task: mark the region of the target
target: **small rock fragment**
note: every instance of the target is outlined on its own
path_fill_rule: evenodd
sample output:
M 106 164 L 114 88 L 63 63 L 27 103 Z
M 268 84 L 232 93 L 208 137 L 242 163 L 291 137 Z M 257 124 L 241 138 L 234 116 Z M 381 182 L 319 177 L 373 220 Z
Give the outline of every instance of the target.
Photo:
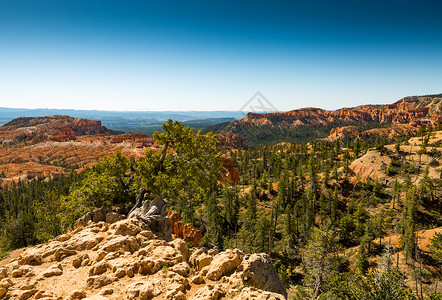
M 53 265 L 46 270 L 42 273 L 43 276 L 49 278 L 47 277 L 59 276 L 63 274 L 63 270 L 62 269 L 61 264 L 56 264 L 58 265 Z
M 60 248 L 55 251 L 54 256 L 57 261 L 60 261 L 69 256 L 75 255 L 77 251 L 71 250 Z
M 6 268 L 0 268 L 0 279 L 2 279 L 8 277 L 8 272 Z
M 75 290 L 71 292 L 67 298 L 67 299 L 72 300 L 77 299 L 81 299 L 86 298 L 86 293 L 82 290 Z
M 117 269 L 114 273 L 114 275 L 118 278 L 124 278 L 122 277 L 126 276 L 126 271 L 122 268 L 117 268 Z

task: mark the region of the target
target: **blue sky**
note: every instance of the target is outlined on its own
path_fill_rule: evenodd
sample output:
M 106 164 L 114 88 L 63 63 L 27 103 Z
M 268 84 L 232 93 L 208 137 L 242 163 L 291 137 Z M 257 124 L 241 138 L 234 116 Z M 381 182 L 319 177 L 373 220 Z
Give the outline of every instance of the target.
M 0 0 L 0 107 L 7 107 L 97 109 L 108 110 L 238 110 L 258 91 L 265 95 L 277 109 L 283 111 L 310 106 L 333 109 L 371 103 L 390 103 L 405 96 L 442 92 L 442 3 L 438 1 L 314 1 L 248 1 L 177 1 L 167 0 L 145 1 L 21 0 Z

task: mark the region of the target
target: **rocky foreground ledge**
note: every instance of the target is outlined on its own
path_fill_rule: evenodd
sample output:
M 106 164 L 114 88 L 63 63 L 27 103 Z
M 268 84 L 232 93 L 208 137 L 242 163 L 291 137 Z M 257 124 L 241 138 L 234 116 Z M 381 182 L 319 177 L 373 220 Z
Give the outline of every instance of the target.
M 136 218 L 122 219 L 113 213 L 106 221 L 95 222 L 91 220 L 86 224 L 80 224 L 77 228 L 46 243 L 30 248 L 23 252 L 19 258 L 0 268 L 0 299 L 39 299 L 43 300 L 58 299 L 176 299 L 286 299 L 286 291 L 270 261 L 266 254 L 245 254 L 236 248 L 220 252 L 215 248 L 210 249 L 202 247 L 188 249 L 187 244 L 180 239 L 168 241 L 151 230 L 146 223 Z

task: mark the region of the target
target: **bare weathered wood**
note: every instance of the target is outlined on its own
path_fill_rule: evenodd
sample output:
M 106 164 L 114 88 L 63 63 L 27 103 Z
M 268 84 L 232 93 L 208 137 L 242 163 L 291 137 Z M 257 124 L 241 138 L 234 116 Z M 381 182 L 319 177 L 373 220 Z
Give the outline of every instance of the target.
M 157 175 L 163 169 L 164 165 L 164 161 L 166 157 L 167 151 L 169 147 L 169 141 L 166 141 L 166 142 L 162 150 L 162 152 L 160 158 L 157 162 L 156 166 L 155 167 L 155 175 Z
M 128 219 L 129 218 L 137 217 L 150 224 L 154 220 L 158 221 L 166 219 L 166 210 L 168 203 L 159 196 L 151 201 L 145 198 L 145 194 L 137 194 L 137 200 L 135 205 L 132 209 L 128 215 Z
M 137 196 L 136 203 L 126 218 L 137 218 L 141 220 L 146 223 L 153 232 L 158 235 L 167 240 L 171 240 L 171 229 L 169 220 L 167 216 L 166 209 L 169 203 L 167 203 L 160 195 L 151 201 L 147 200 L 147 194 L 143 188 Z

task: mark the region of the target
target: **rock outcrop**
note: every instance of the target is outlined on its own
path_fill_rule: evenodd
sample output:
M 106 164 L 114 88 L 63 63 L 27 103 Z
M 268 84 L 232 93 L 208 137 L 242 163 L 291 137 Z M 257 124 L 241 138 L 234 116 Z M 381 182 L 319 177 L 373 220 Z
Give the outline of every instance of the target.
M 178 213 L 171 211 L 167 211 L 167 216 L 169 220 L 172 234 L 175 238 L 179 238 L 183 239 L 186 243 L 190 243 L 194 246 L 199 246 L 201 242 L 202 236 L 202 230 L 194 228 L 193 224 L 185 224 L 181 221 Z
M 163 239 L 145 222 L 138 218 L 121 219 L 117 216 L 110 217 L 111 211 L 96 211 L 78 222 L 75 230 L 60 236 L 44 244 L 27 249 L 16 259 L 0 268 L 0 299 L 187 299 L 286 299 L 286 292 L 267 256 L 263 254 L 246 255 L 237 249 L 229 249 L 223 252 L 201 247 L 188 249 L 186 242 L 180 239 L 169 241 Z
M 101 121 L 74 118 L 66 116 L 49 116 L 47 117 L 25 118 L 17 118 L 0 127 L 0 172 L 6 176 L 1 179 L 1 184 L 7 185 L 20 180 L 41 180 L 51 177 L 55 179 L 67 176 L 71 170 L 68 166 L 78 166 L 79 170 L 93 166 L 104 156 L 113 156 L 117 150 L 130 159 L 137 159 L 144 156 L 146 148 L 156 152 L 159 148 L 152 138 L 142 134 L 123 134 L 117 135 L 112 131 L 101 125 Z
M 219 140 L 221 146 L 228 149 L 230 148 L 241 149 L 245 149 L 247 146 L 246 139 L 242 138 L 238 134 L 223 130 L 219 131 L 218 131 L 216 135 L 218 140 Z
M 281 113 L 248 113 L 246 117 L 240 120 L 232 122 L 233 126 L 240 124 L 269 125 L 275 124 L 295 126 L 304 125 L 327 125 L 335 123 L 347 123 L 378 122 L 382 123 L 391 122 L 397 124 L 419 124 L 434 123 L 441 118 L 442 104 L 442 96 L 435 96 L 433 97 L 407 97 L 389 105 L 365 105 L 352 108 L 345 108 L 333 111 L 330 111 L 317 108 L 304 108 Z
M 223 156 L 222 158 L 221 156 L 221 166 L 222 166 L 219 178 L 219 180 L 224 182 L 225 181 L 229 183 L 239 183 L 240 181 L 240 176 L 239 172 L 234 165 L 233 162 L 232 158 Z
M 358 136 L 361 140 L 371 137 L 384 137 L 390 140 L 394 140 L 396 137 L 405 136 L 412 136 L 416 134 L 418 127 L 407 124 L 400 125 L 392 125 L 388 127 L 382 128 L 375 128 L 367 130 L 362 130 L 358 129 L 358 127 L 354 125 L 334 128 L 330 131 L 330 135 L 326 139 L 330 141 L 335 141 L 338 139 L 342 139 L 348 136 L 354 137 Z
M 112 133 L 112 131 L 101 125 L 101 121 L 98 121 L 71 117 L 67 116 L 49 116 L 45 117 L 35 117 L 31 118 L 25 117 L 14 119 L 1 127 L 2 131 L 7 131 L 15 128 L 17 133 L 26 134 L 26 139 L 40 139 L 45 138 L 54 141 L 64 142 L 63 141 L 75 140 L 77 136 L 99 134 L 107 134 Z
M 432 95 L 434 96 L 407 97 L 388 105 L 365 105 L 352 108 L 344 108 L 332 111 L 316 108 L 304 108 L 286 112 L 266 113 L 248 113 L 244 119 L 234 121 L 223 127 L 223 131 L 229 131 L 232 135 L 237 134 L 246 139 L 249 144 L 256 143 L 256 138 L 261 137 L 267 139 L 269 144 L 285 141 L 298 142 L 326 137 L 330 134 L 329 140 L 357 135 L 362 138 L 373 135 L 381 135 L 391 138 L 404 135 L 413 135 L 420 125 L 436 125 L 442 118 L 442 95 Z M 234 146 L 228 143 L 229 139 L 223 138 L 224 144 Z M 219 132 L 220 137 L 230 136 L 223 132 Z M 288 135 L 284 135 L 288 129 L 294 131 Z M 310 131 L 310 135 L 304 137 L 304 133 Z

